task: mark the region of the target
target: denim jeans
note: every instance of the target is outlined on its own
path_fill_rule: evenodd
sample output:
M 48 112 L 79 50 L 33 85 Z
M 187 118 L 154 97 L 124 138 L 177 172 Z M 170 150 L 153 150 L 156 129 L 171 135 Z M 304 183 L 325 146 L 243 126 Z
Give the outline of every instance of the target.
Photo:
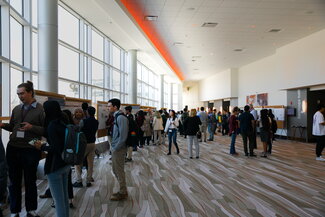
M 232 133 L 231 138 L 230 150 L 230 154 L 235 154 L 236 152 L 235 147 L 236 137 L 236 133 Z
M 214 138 L 214 125 L 212 124 L 208 124 L 209 139 L 209 140 L 213 140 Z
M 177 130 L 175 129 L 171 129 L 171 133 L 169 129 L 168 131 L 168 135 L 169 145 L 169 153 L 171 153 L 172 142 L 173 142 L 175 146 L 178 153 L 179 153 L 179 150 L 176 139 L 177 139 Z
M 194 156 L 192 154 L 193 141 L 194 142 L 196 153 L 196 157 L 199 157 L 199 143 L 196 135 L 188 135 L 187 138 L 188 136 L 187 140 L 188 138 L 188 147 L 189 157 L 190 157 Z
M 55 203 L 56 209 L 56 216 L 59 217 L 69 217 L 69 207 L 68 186 L 68 176 L 70 169 L 70 167 L 72 166 L 68 165 L 64 167 L 47 175 L 48 177 L 49 185 L 51 192 L 53 198 Z

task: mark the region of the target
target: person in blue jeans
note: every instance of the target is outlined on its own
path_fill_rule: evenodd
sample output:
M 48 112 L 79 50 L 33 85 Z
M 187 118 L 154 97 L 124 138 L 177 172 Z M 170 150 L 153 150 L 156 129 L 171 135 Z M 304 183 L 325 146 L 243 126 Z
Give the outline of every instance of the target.
M 171 151 L 172 143 L 173 142 L 176 148 L 177 152 L 177 154 L 179 154 L 179 150 L 176 139 L 177 139 L 177 128 L 179 125 L 179 121 L 174 110 L 171 110 L 170 112 L 170 116 L 167 121 L 165 128 L 165 133 L 168 133 L 169 146 L 169 150 L 167 154 L 167 155 L 171 155 Z
M 238 122 L 237 117 L 239 112 L 239 108 L 238 107 L 234 107 L 232 113 L 232 114 L 229 119 L 229 136 L 231 136 L 230 153 L 232 155 L 238 155 L 238 154 L 235 149 L 235 145 L 236 139 L 238 128 Z
M 46 101 L 43 106 L 46 117 L 45 118 L 45 127 L 46 132 L 44 136 L 47 138 L 47 145 L 39 141 L 34 144 L 37 149 L 48 152 L 45 163 L 45 167 L 44 168 L 46 176 L 47 174 L 50 189 L 55 203 L 56 213 L 58 217 L 69 217 L 69 208 L 68 185 L 68 177 L 71 166 L 66 164 L 62 159 L 61 154 L 64 148 L 65 140 L 65 132 L 66 126 L 69 122 L 63 115 L 61 111 L 59 103 L 56 101 Z

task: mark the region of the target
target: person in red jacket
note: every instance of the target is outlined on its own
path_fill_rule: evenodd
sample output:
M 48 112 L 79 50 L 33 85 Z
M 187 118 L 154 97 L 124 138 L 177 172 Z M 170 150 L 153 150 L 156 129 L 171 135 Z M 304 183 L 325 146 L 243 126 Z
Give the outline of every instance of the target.
M 229 119 L 229 136 L 231 136 L 230 153 L 232 155 L 238 155 L 238 154 L 235 149 L 235 144 L 238 128 L 238 122 L 237 117 L 239 112 L 239 108 L 238 107 L 234 107 L 232 113 L 232 114 Z

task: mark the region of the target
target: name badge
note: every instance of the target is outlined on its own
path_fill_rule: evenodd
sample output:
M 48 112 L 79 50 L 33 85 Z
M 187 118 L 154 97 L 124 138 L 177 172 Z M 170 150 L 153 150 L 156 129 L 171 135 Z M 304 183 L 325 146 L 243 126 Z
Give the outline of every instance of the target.
M 17 138 L 24 138 L 25 132 L 23 131 L 17 131 L 17 136 L 16 134 Z
M 169 132 L 172 133 L 172 129 L 169 129 Z

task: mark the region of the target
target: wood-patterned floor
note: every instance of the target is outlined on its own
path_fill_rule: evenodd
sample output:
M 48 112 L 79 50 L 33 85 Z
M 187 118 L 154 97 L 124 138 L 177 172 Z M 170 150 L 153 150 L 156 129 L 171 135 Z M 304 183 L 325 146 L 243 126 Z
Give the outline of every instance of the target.
M 75 189 L 75 209 L 71 209 L 71 216 L 81 217 L 100 216 L 112 216 L 116 217 L 125 216 L 251 216 L 325 216 L 325 162 L 316 162 L 314 153 L 315 145 L 285 140 L 278 140 L 274 143 L 272 156 L 266 159 L 260 157 L 254 158 L 244 157 L 241 136 L 237 137 L 236 148 L 240 155 L 235 157 L 228 154 L 230 141 L 229 137 L 216 136 L 216 142 L 200 143 L 201 154 L 199 159 L 189 159 L 185 139 L 178 137 L 181 154 L 166 156 L 167 146 L 148 146 L 134 153 L 134 161 L 126 164 L 126 174 L 129 197 L 127 201 L 121 202 L 110 202 L 110 197 L 118 188 L 117 182 L 112 173 L 109 156 L 95 160 L 94 186 L 89 188 Z M 55 216 L 54 209 L 50 207 L 51 199 L 40 199 L 38 213 L 43 217 Z M 39 193 L 43 193 L 47 185 L 46 181 L 39 181 Z M 260 154 L 262 147 L 258 138 L 259 143 L 257 153 Z M 8 210 L 4 213 L 9 215 Z

